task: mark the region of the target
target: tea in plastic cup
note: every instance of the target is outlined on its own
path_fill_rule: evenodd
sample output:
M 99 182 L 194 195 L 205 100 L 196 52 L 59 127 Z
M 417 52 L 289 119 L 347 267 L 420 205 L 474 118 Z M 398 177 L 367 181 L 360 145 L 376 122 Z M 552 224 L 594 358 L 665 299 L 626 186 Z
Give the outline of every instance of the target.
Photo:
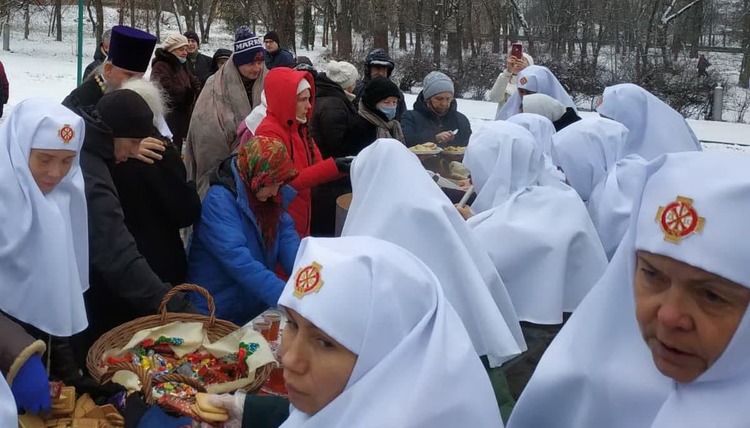
M 278 340 L 281 319 L 282 315 L 279 311 L 272 310 L 270 311 L 266 311 L 263 315 L 263 319 L 271 324 L 270 330 L 268 336 L 268 341 L 274 341 Z
M 253 329 L 261 334 L 265 339 L 270 341 L 269 335 L 271 328 L 271 323 L 265 320 L 261 319 L 262 320 L 257 320 L 253 322 Z

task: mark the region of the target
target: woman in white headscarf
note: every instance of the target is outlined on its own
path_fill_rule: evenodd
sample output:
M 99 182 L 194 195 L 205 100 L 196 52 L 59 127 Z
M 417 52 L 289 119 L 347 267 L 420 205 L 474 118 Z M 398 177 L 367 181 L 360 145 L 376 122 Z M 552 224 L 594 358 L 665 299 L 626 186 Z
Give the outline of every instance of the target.
M 570 126 L 555 135 L 552 152 L 553 162 L 565 172 L 568 183 L 575 189 L 586 204 L 593 223 L 597 230 L 608 258 L 611 259 L 627 228 L 635 189 L 634 183 L 640 175 L 639 170 L 645 166 L 646 161 L 635 154 L 618 160 L 618 155 L 626 144 L 629 132 L 624 125 L 605 118 L 587 118 Z
M 478 355 L 489 357 L 490 367 L 495 367 L 526 349 L 518 320 L 504 285 L 487 254 L 479 247 L 478 242 L 449 200 L 426 172 L 416 156 L 395 140 L 380 139 L 362 151 L 353 162 L 351 172 L 353 198 L 342 232 L 343 236 L 370 236 L 389 241 L 405 248 L 425 262 L 438 278 L 447 297 L 461 318 L 475 346 Z
M 521 113 L 524 95 L 539 93 L 545 94 L 555 99 L 564 105 L 567 109 L 571 109 L 577 113 L 577 109 L 573 100 L 555 76 L 548 68 L 541 66 L 529 66 L 519 73 L 516 93 L 508 100 L 500 111 L 496 114 L 496 120 L 506 120 L 512 116 Z
M 50 405 L 48 382 L 40 357 L 46 349 L 44 342 L 31 337 L 24 328 L 35 334 L 68 337 L 85 329 L 88 325 L 82 293 L 88 289 L 88 244 L 87 213 L 83 179 L 78 156 L 84 137 L 84 121 L 60 104 L 51 100 L 32 98 L 19 103 L 0 128 L 0 253 L 0 354 L 0 370 L 10 385 L 19 408 L 35 413 L 48 410 Z
M 636 154 L 647 160 L 651 160 L 663 154 L 668 153 L 687 151 L 702 151 L 702 146 L 683 116 L 648 91 L 634 84 L 620 84 L 606 88 L 597 110 L 601 116 L 620 122 L 627 127 L 630 131 L 626 145 L 618 155 L 618 159 L 631 154 Z
M 513 413 L 509 426 L 516 428 L 552 426 L 586 428 L 603 427 L 620 428 L 639 427 L 664 428 L 745 427 L 750 419 L 747 398 L 750 394 L 750 314 L 747 309 L 750 298 L 750 274 L 746 257 L 750 249 L 750 231 L 745 215 L 750 208 L 750 157 L 744 154 L 715 152 L 667 154 L 651 162 L 636 198 L 628 231 L 605 275 L 580 306 L 545 354 Z
M 565 176 L 557 168 L 552 161 L 552 145 L 553 137 L 557 131 L 551 121 L 545 117 L 538 114 L 525 113 L 521 113 L 508 119 L 508 122 L 516 124 L 521 126 L 528 130 L 534 137 L 537 144 L 537 148 L 542 152 L 545 162 L 545 167 L 550 174 L 564 180 Z
M 607 261 L 600 241 L 582 202 L 574 190 L 547 173 L 541 151 L 535 145 L 531 134 L 520 126 L 504 121 L 498 121 L 490 124 L 472 138 L 463 161 L 469 169 L 478 195 L 470 210 L 478 215 L 464 214 L 483 247 L 489 254 L 506 285 L 520 320 L 538 324 L 556 325 L 563 322 L 563 312 L 572 312 L 605 270 Z
M 276 405 L 275 420 L 284 420 L 281 428 L 351 428 L 355 427 L 448 428 L 463 426 L 475 428 L 495 428 L 503 426 L 493 395 L 492 388 L 459 317 L 445 297 L 437 277 L 414 255 L 400 247 L 382 240 L 362 236 L 335 238 L 307 238 L 302 241 L 294 269 L 296 273 L 288 282 L 279 301 L 288 318 L 279 351 L 291 408 L 287 418 Z M 270 422 L 269 412 L 276 397 L 211 396 L 210 402 L 229 410 L 232 424 L 241 419 L 245 428 L 280 426 Z

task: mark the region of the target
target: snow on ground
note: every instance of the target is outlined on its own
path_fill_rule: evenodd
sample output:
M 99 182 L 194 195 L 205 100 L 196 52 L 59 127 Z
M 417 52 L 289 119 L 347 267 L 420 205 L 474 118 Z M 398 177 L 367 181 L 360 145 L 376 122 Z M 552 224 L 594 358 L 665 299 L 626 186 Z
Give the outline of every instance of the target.
M 11 52 L 0 51 L 0 60 L 4 65 L 10 84 L 10 97 L 6 114 L 15 104 L 29 97 L 41 96 L 62 100 L 76 85 L 77 60 L 76 51 L 77 12 L 75 7 L 65 7 L 63 11 L 63 42 L 58 42 L 47 36 L 48 14 L 39 12 L 32 15 L 30 36 L 28 40 L 23 40 L 23 22 L 20 14 L 11 21 Z M 707 149 L 746 150 L 745 145 L 750 147 L 750 125 L 730 123 L 687 120 Z M 458 109 L 469 118 L 473 130 L 477 131 L 494 118 L 497 104 L 489 102 L 458 99 Z M 220 21 L 212 27 L 211 42 L 200 47 L 202 52 L 210 56 L 218 47 L 231 48 L 233 36 Z M 738 76 L 736 54 L 712 54 L 710 59 L 714 65 L 726 71 L 727 77 L 735 83 Z M 96 47 L 89 20 L 85 17 L 84 36 L 84 67 L 90 62 Z M 322 58 L 326 57 L 327 51 L 319 42 L 313 51 L 298 50 L 297 54 L 308 56 L 319 69 L 324 67 Z M 117 24 L 117 14 L 115 9 L 106 8 L 105 13 L 106 28 Z M 162 35 L 178 29 L 173 15 L 165 14 L 167 24 L 162 29 Z M 416 99 L 416 94 L 406 94 L 407 105 L 410 109 Z M 581 112 L 584 117 L 595 113 Z

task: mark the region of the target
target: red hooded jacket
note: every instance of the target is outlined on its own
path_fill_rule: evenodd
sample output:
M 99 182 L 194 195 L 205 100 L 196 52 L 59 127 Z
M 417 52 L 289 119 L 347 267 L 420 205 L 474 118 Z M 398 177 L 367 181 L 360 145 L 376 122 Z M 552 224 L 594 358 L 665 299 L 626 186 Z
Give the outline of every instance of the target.
M 306 79 L 310 85 L 311 97 L 310 102 L 313 102 L 315 95 L 315 85 L 312 76 L 306 72 L 280 67 L 270 71 L 266 77 L 264 89 L 267 101 L 267 115 L 257 129 L 255 135 L 274 138 L 284 143 L 295 166 L 300 173 L 290 184 L 298 193 L 287 209 L 294 221 L 297 231 L 302 239 L 310 234 L 311 202 L 311 188 L 318 185 L 341 178 L 343 174 L 339 173 L 333 158 L 323 159 L 309 132 L 307 124 L 301 124 L 296 118 L 297 88 L 301 79 Z M 307 114 L 308 121 L 312 118 L 312 107 Z

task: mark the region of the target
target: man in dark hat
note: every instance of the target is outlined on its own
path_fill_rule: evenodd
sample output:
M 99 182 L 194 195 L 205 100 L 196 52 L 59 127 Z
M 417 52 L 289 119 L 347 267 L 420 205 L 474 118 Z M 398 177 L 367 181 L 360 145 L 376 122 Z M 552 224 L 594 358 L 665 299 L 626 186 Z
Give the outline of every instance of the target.
M 142 77 L 147 69 L 157 41 L 156 37 L 146 32 L 126 26 L 114 26 L 111 31 L 108 55 L 101 67 L 93 71 L 87 80 L 69 94 L 62 103 L 80 116 L 80 108 L 95 105 L 105 93 L 117 88 L 126 80 Z
M 201 86 L 203 86 L 208 78 L 212 73 L 212 58 L 199 52 L 200 42 L 198 35 L 195 31 L 189 30 L 183 34 L 188 40 L 188 44 L 187 48 L 188 52 L 187 61 L 188 70 L 200 80 Z
M 356 87 L 354 93 L 357 97 L 354 102 L 356 106 L 361 98 L 364 87 L 374 78 L 380 76 L 386 77 L 390 79 L 396 64 L 391 57 L 384 49 L 376 48 L 369 53 L 365 59 L 364 70 L 364 74 L 362 79 Z M 407 110 L 404 96 L 402 92 L 397 109 L 396 120 L 400 121 L 402 116 Z
M 123 212 L 110 170 L 112 164 L 124 162 L 136 155 L 143 140 L 159 141 L 149 137 L 154 134 L 152 111 L 144 99 L 134 91 L 122 89 L 109 92 L 100 99 L 95 110 L 84 107 L 82 113 L 86 123 L 86 133 L 80 157 L 80 164 L 85 183 L 89 228 L 89 252 L 90 288 L 85 295 L 89 327 L 83 332 L 73 338 L 72 343 L 80 365 L 84 360 L 89 348 L 102 334 L 121 324 L 142 316 L 155 314 L 165 293 L 170 289 L 170 285 L 162 283 L 139 252 L 134 239 L 127 229 Z M 170 311 L 195 311 L 184 295 L 171 300 L 168 306 Z
M 276 67 L 284 67 L 293 68 L 295 65 L 294 55 L 289 51 L 281 48 L 281 43 L 278 34 L 274 31 L 270 31 L 263 37 L 263 42 L 265 49 L 265 60 L 266 68 L 270 70 Z

